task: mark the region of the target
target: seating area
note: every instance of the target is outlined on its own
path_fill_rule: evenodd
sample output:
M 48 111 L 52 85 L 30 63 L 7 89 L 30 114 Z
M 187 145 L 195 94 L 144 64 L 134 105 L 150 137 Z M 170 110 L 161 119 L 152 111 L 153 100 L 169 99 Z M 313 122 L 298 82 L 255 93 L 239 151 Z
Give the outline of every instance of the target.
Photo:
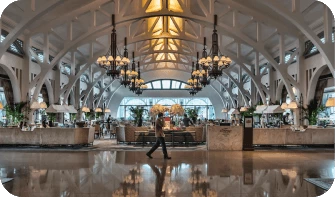
M 116 135 L 117 143 L 140 144 L 152 143 L 156 141 L 155 133 L 154 130 L 151 130 L 146 127 L 136 127 L 126 125 L 128 126 L 122 126 L 116 127 Z M 186 127 L 185 130 L 180 131 L 174 130 L 165 131 L 165 141 L 173 146 L 177 144 L 203 144 L 206 140 L 206 136 L 205 131 L 203 127 Z

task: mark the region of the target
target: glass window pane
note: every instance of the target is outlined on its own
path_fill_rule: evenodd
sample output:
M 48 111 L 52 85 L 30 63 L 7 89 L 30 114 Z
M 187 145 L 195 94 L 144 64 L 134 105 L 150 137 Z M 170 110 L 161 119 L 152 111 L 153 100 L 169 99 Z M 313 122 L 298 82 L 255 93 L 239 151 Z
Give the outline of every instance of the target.
M 152 84 L 150 83 L 145 84 L 147 85 L 147 89 L 152 89 Z
M 170 82 L 172 81 L 168 80 L 162 80 L 163 89 L 170 89 Z
M 180 89 L 185 89 L 185 85 L 187 84 L 183 83 L 182 82 Z
M 153 88 L 156 89 L 161 89 L 161 81 L 154 81 L 153 83 L 152 81 Z
M 174 89 L 179 89 L 180 83 L 181 82 L 176 81 L 172 81 L 172 85 L 171 88 Z

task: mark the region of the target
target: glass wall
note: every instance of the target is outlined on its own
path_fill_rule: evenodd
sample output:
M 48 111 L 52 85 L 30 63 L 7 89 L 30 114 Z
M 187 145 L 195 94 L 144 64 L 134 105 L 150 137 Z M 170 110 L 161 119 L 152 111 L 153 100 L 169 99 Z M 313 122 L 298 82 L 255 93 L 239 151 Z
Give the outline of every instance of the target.
M 147 98 L 129 97 L 125 97 L 121 102 L 119 108 L 118 107 L 117 118 L 120 119 L 132 120 L 130 109 L 130 107 L 135 107 L 137 106 L 142 107 L 148 110 L 149 111 L 152 106 L 156 104 L 161 104 L 161 105 L 169 107 L 174 104 L 178 104 L 183 105 L 184 109 L 188 108 L 193 109 L 199 109 L 199 117 L 197 118 L 203 119 L 207 118 L 208 119 L 216 119 L 214 109 L 211 102 L 208 98 Z M 146 119 L 150 117 L 145 117 Z
M 7 103 L 6 100 L 3 88 L 1 86 L 0 88 L 0 101 L 3 105 L 5 107 Z M 0 110 L 0 119 L 1 123 L 3 121 L 3 117 L 6 116 L 5 110 Z

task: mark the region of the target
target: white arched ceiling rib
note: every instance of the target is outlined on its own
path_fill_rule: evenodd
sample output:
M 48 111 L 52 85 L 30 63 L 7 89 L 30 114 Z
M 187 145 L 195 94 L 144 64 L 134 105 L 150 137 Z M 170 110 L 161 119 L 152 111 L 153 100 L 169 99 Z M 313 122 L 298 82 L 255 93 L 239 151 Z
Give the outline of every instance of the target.
M 100 11 L 102 7 L 100 6 L 108 2 L 110 2 L 110 0 L 95 0 L 95 1 L 87 3 L 86 5 L 82 5 L 77 9 L 71 11 L 58 17 L 53 20 L 50 21 L 46 24 L 33 29 L 30 29 L 30 33 L 28 34 L 32 35 L 37 34 L 41 32 L 49 31 L 49 30 L 53 31 L 53 28 L 63 24 L 67 22 L 69 22 L 69 19 L 73 19 L 71 21 L 75 21 L 76 17 L 84 13 L 89 11 L 93 12 Z M 111 16 L 108 12 L 109 16 L 110 18 Z M 102 13 L 106 14 L 105 12 Z
M 105 92 L 113 83 L 114 82 L 116 81 L 114 80 L 112 81 L 104 87 L 102 88 L 100 88 L 100 90 L 99 94 L 95 100 L 97 100 L 97 106 L 100 106 L 101 101 Z
M 275 1 L 259 1 L 266 5 L 271 9 L 290 21 L 302 32 L 304 33 L 307 38 L 313 42 L 313 43 L 318 49 L 327 63 L 331 73 L 335 74 L 335 55 L 334 57 L 335 49 L 335 45 L 332 41 L 332 30 L 334 22 L 334 17 L 332 14 L 330 9 L 324 4 L 324 22 L 325 44 L 322 43 L 320 39 L 317 35 L 309 26 L 305 21 L 303 15 L 300 11 L 300 7 L 297 5 L 300 5 L 300 0 L 292 0 L 296 6 L 291 11 L 285 8 L 280 4 Z M 315 3 L 321 3 L 320 1 Z
M 226 25 L 219 24 L 219 31 L 224 30 L 224 31 L 229 33 L 231 37 L 237 39 L 241 40 L 241 42 L 246 43 L 251 46 L 256 46 L 257 51 L 258 50 L 274 65 L 276 65 L 276 63 L 270 55 L 271 54 L 266 54 L 267 52 L 259 46 L 260 44 L 253 41 L 247 37 L 241 32 L 235 33 L 237 32 L 232 32 L 231 27 L 227 27 Z M 147 14 L 145 14 L 138 17 L 143 18 L 151 16 L 171 15 L 176 16 L 174 15 L 184 18 L 189 18 L 197 21 L 197 20 L 203 23 L 204 24 L 210 25 L 212 24 L 208 18 L 209 17 L 205 17 L 195 16 L 190 13 L 186 12 L 182 13 L 177 13 L 166 11 L 160 11 L 160 12 L 153 14 L 151 13 Z M 90 37 L 99 33 L 103 30 L 107 30 L 110 29 L 106 27 L 107 23 L 103 25 L 99 26 L 99 28 L 92 28 L 88 33 L 84 33 L 86 34 L 80 37 L 82 38 L 86 38 Z M 40 76 L 37 76 L 31 85 L 32 88 L 36 85 L 36 81 L 39 81 L 38 86 L 36 89 L 40 89 L 41 83 L 41 82 L 46 79 L 42 77 L 48 72 L 46 71 L 51 69 L 52 68 L 48 68 L 41 72 Z M 62 49 L 63 53 L 74 47 L 74 43 L 79 41 L 78 40 L 78 39 L 74 41 L 67 44 L 67 49 Z M 118 21 L 116 22 L 120 24 L 121 22 L 134 20 L 138 20 L 138 18 L 132 18 L 134 15 L 130 16 L 132 17 L 127 17 L 122 19 L 123 21 Z M 60 54 L 53 60 L 53 63 L 55 63 L 54 60 L 56 60 L 60 58 L 59 56 L 63 57 L 62 53 L 58 53 Z M 288 81 L 291 79 L 287 78 L 284 78 L 284 81 Z M 289 81 L 293 84 L 295 83 L 293 82 Z M 290 82 L 286 82 L 287 85 Z M 135 15 L 135 17 L 137 17 L 137 15 Z M 271 58 L 273 61 L 271 62 Z M 185 14 L 188 13 L 189 15 Z M 240 31 L 239 29 L 236 30 Z M 118 15 L 115 16 L 118 17 Z M 265 53 L 266 55 L 263 54 Z
M 15 103 L 19 103 L 21 99 L 20 85 L 19 84 L 18 80 L 14 71 L 7 66 L 3 64 L 0 63 L 0 67 L 4 69 L 10 80 L 12 86 L 14 101 Z
M 223 104 L 224 104 L 224 106 L 227 101 L 224 100 L 221 93 L 219 92 L 221 91 L 216 88 L 215 87 L 213 84 L 210 84 L 210 86 L 219 96 Z
M 92 82 L 88 84 L 87 88 L 80 96 L 80 98 L 85 95 L 84 99 L 83 100 L 83 105 L 85 105 L 89 96 L 90 93 L 93 89 L 96 84 L 103 78 L 106 73 L 106 70 L 103 70 L 99 76 L 99 77 L 96 78 L 95 81 Z
M 226 87 L 224 83 L 220 80 L 218 80 L 216 81 L 222 85 L 222 86 L 227 92 L 230 98 L 232 104 L 234 108 L 237 108 L 236 103 L 235 105 L 234 99 L 237 99 L 232 92 L 232 88 L 230 87 Z
M 18 24 L 17 24 L 13 30 L 11 30 L 4 40 L 0 44 L 0 59 L 6 51 L 10 46 L 26 29 L 28 27 L 37 19 L 41 18 L 42 16 L 46 14 L 50 11 L 56 8 L 61 4 L 65 2 L 62 0 L 49 0 L 47 1 L 43 1 L 44 4 L 38 9 L 40 10 L 35 10 L 35 6 L 33 6 L 25 10 L 24 11 L 23 20 Z
M 91 67 L 94 62 L 96 62 L 97 59 L 104 50 L 102 50 L 92 57 L 86 60 L 85 66 L 81 69 L 74 75 L 69 75 L 69 81 L 62 89 L 59 95 L 57 95 L 59 100 L 59 98 L 62 94 L 66 94 L 64 96 L 64 101 L 66 101 L 70 93 L 70 91 L 73 87 L 75 85 L 76 81 L 80 79 L 81 75 L 89 68 Z
M 234 62 L 242 68 L 246 74 L 248 74 L 256 87 L 258 91 L 263 102 L 264 103 L 266 103 L 266 98 L 264 94 L 264 91 L 268 96 L 269 94 L 269 90 L 264 87 L 261 82 L 261 77 L 258 76 L 256 71 L 254 75 L 245 65 L 245 62 L 247 62 L 240 54 L 239 52 L 238 55 L 239 57 L 229 51 L 225 50 L 223 50 L 225 54 L 226 54 L 232 59 L 234 59 Z

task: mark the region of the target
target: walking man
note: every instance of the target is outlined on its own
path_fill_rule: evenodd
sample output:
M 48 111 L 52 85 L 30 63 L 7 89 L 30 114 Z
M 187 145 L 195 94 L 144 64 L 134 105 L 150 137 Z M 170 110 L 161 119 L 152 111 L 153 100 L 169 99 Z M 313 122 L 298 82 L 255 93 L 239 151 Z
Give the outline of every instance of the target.
M 152 148 L 151 148 L 149 152 L 146 153 L 147 157 L 148 156 L 151 160 L 152 158 L 151 154 L 162 144 L 162 148 L 164 156 L 164 159 L 171 159 L 171 157 L 169 157 L 167 151 L 164 137 L 165 137 L 163 130 L 163 128 L 165 124 L 164 118 L 163 117 L 163 113 L 159 113 L 155 125 L 155 130 L 156 142 Z

